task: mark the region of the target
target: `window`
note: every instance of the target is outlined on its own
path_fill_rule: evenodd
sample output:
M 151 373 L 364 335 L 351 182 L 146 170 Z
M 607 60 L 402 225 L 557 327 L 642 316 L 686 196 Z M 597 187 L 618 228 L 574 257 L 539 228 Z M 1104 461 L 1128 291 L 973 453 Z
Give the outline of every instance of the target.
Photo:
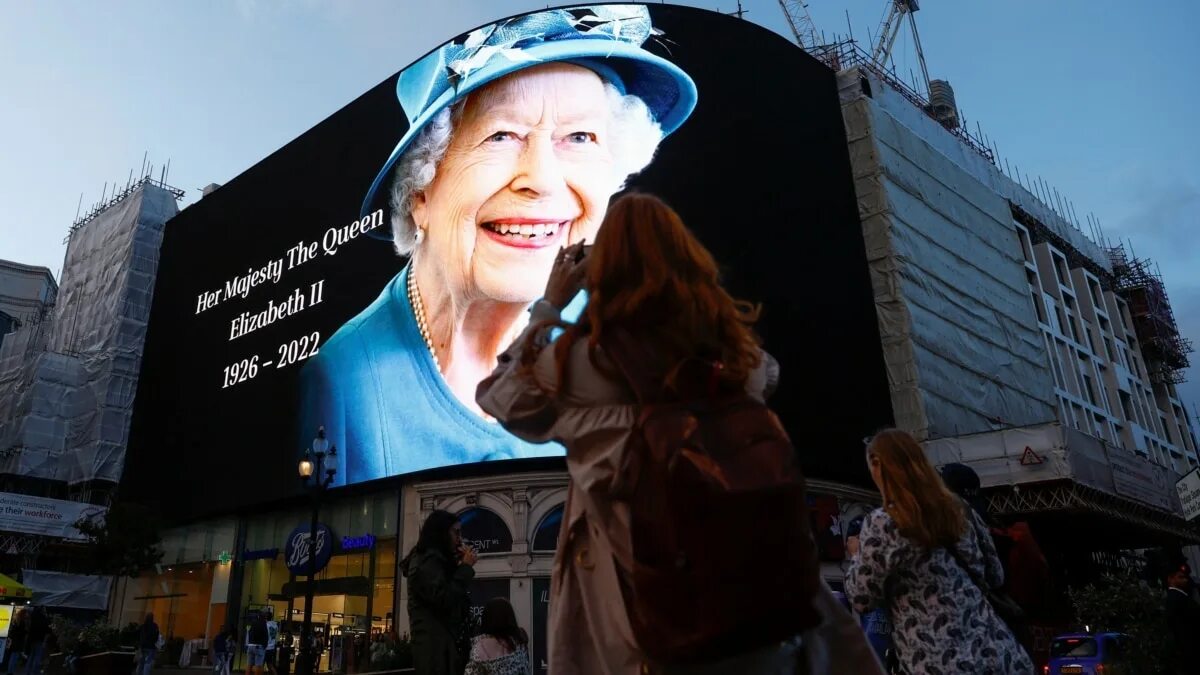
M 1051 647 L 1051 657 L 1095 657 L 1098 652 L 1098 646 L 1096 640 L 1090 637 L 1067 637 L 1053 640 Z
M 1028 233 L 1023 228 L 1018 226 L 1016 229 L 1017 231 L 1018 242 L 1022 252 L 1022 254 L 1026 262 L 1033 262 L 1033 258 L 1032 249 Z
M 1103 312 L 1103 305 L 1099 285 L 1097 281 L 1089 278 L 1088 281 L 1092 299 L 1095 307 L 1099 310 Z
M 1059 284 L 1065 288 L 1070 289 L 1071 285 L 1069 281 L 1069 274 L 1065 259 L 1057 253 L 1053 253 L 1052 257 Z
M 480 554 L 486 554 L 512 551 L 512 535 L 504 521 L 495 513 L 487 509 L 473 507 L 465 510 L 459 514 L 459 519 L 462 524 L 462 538 L 464 542 L 473 548 Z
M 1035 290 L 1031 290 L 1031 296 L 1035 310 L 1038 322 L 1042 324 L 1047 324 L 1047 317 L 1040 293 Z
M 1112 340 L 1105 334 L 1103 341 L 1108 361 L 1113 363 L 1117 363 L 1117 358 L 1114 352 Z
M 1084 373 L 1082 375 L 1085 386 L 1085 389 L 1088 401 L 1093 405 L 1099 407 L 1095 393 L 1092 379 L 1088 374 Z
M 532 545 L 533 551 L 555 551 L 557 547 L 557 542 L 563 519 L 564 505 L 559 505 L 546 514 L 535 530 Z
M 1131 421 L 1135 421 L 1131 406 L 1131 402 L 1130 393 L 1120 390 L 1119 395 L 1122 411 L 1125 419 Z
M 1071 336 L 1076 343 L 1081 343 L 1080 334 L 1076 318 L 1069 310 L 1066 315 L 1067 323 L 1070 328 L 1070 332 Z

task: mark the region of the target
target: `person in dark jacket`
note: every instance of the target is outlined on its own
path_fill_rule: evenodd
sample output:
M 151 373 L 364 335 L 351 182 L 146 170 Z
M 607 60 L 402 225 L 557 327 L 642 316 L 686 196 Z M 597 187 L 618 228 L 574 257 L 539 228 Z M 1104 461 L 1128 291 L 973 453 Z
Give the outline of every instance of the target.
M 22 608 L 17 613 L 10 627 L 6 649 L 7 667 L 7 675 L 14 675 L 22 660 L 26 656 L 28 640 L 29 610 Z
M 38 675 L 46 652 L 46 640 L 51 631 L 50 621 L 43 606 L 39 606 L 34 608 L 30 616 L 26 651 L 28 658 L 26 670 L 26 675 Z
M 422 675 L 459 675 L 465 669 L 466 657 L 458 644 L 469 621 L 469 585 L 474 577 L 475 551 L 462 543 L 461 524 L 453 514 L 438 510 L 430 514 L 422 527 L 418 543 L 401 563 L 401 570 L 408 583 L 408 608 L 415 670 Z
M 148 613 L 140 629 L 139 636 L 139 645 L 141 653 L 141 662 L 138 675 L 150 675 L 152 669 L 157 656 L 160 633 L 159 628 L 155 622 L 153 614 Z
M 1167 576 L 1166 609 L 1168 623 L 1174 639 L 1173 650 L 1175 673 L 1195 673 L 1195 655 L 1192 647 L 1200 637 L 1200 607 L 1190 595 L 1191 569 L 1185 562 L 1171 569 Z
M 226 624 L 213 641 L 213 662 L 215 675 L 229 675 L 236 644 L 234 627 Z
M 270 639 L 266 614 L 262 612 L 257 612 L 252 615 L 247 629 L 246 644 L 248 657 L 247 666 L 247 673 L 255 673 L 261 675 L 264 669 L 266 652 Z

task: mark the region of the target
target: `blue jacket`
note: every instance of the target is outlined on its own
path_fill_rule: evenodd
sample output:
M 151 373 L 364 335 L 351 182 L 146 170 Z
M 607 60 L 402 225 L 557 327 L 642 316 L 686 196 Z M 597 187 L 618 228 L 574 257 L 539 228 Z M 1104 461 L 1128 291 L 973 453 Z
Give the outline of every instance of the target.
M 564 455 L 564 449 L 557 443 L 532 444 L 517 439 L 496 423 L 487 421 L 462 404 L 444 382 L 420 334 L 406 292 L 408 267 L 389 282 L 377 299 L 338 330 L 303 367 L 301 374 L 300 440 L 307 445 L 324 424 L 329 442 L 337 447 L 335 485 L 344 485 L 442 466 L 499 459 Z

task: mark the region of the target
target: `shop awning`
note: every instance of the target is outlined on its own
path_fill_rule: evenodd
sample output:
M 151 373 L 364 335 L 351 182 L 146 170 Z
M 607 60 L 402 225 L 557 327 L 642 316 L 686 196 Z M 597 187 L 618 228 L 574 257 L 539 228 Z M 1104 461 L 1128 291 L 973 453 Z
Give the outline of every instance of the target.
M 16 601 L 28 601 L 32 599 L 33 594 L 31 589 L 14 580 L 6 575 L 0 574 L 0 602 L 6 603 Z

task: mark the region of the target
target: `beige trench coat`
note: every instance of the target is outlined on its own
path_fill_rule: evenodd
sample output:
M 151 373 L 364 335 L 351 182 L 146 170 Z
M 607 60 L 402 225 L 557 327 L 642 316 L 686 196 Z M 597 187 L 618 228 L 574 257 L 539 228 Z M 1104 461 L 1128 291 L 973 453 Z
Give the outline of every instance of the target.
M 608 498 L 620 461 L 620 455 L 638 414 L 635 393 L 624 382 L 612 380 L 594 366 L 589 358 L 586 339 L 577 341 L 568 355 L 562 391 L 558 391 L 554 349 L 547 349 L 544 329 L 532 346 L 540 350 L 531 373 L 520 368 L 521 348 L 542 319 L 557 318 L 557 312 L 545 302 L 535 304 L 529 327 L 501 357 L 495 372 L 478 386 L 477 402 L 515 435 L 531 442 L 558 441 L 566 447 L 570 482 L 551 581 L 548 657 L 551 675 L 619 675 L 643 673 L 644 657 L 635 642 L 618 582 L 617 565 L 630 558 L 630 519 L 626 504 Z M 752 395 L 763 397 L 773 388 L 776 363 L 768 355 L 746 385 Z M 864 653 L 870 650 L 855 623 L 851 624 Z M 597 359 L 607 367 L 603 353 L 598 350 Z M 829 602 L 836 603 L 823 585 Z M 879 670 L 865 669 L 854 672 L 871 673 Z M 834 672 L 820 667 L 816 672 Z

